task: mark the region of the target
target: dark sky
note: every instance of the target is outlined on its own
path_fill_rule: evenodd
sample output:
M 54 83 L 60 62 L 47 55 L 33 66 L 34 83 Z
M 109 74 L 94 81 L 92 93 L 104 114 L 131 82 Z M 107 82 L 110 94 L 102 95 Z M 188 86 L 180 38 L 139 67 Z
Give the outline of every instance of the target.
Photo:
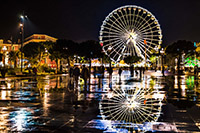
M 194 41 L 200 41 L 200 0 L 33 0 L 24 0 L 26 1 L 18 0 L 5 0 L 5 2 L 1 2 L 0 9 L 0 13 L 1 17 L 0 22 L 0 38 L 7 39 L 13 35 L 15 39 L 19 34 L 19 15 L 22 13 L 23 9 L 28 16 L 29 20 L 26 21 L 25 30 L 25 37 L 34 33 L 43 33 L 55 37 L 62 39 L 69 39 L 80 42 L 86 40 L 98 40 L 99 32 L 102 22 L 109 13 L 113 10 L 121 6 L 128 5 L 137 5 L 142 7 L 150 11 L 158 20 L 161 26 L 162 31 L 163 35 L 163 42 L 165 45 L 170 44 L 175 41 L 182 39 Z

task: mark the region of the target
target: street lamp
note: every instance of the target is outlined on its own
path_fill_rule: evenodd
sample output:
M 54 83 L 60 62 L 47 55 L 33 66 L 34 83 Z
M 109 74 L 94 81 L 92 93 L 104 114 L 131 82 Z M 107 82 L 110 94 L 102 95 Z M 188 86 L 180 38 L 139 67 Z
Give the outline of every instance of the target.
M 157 46 L 153 49 L 155 49 L 156 55 L 156 64 L 155 68 L 156 66 L 155 71 L 157 71 L 157 64 L 158 56 L 157 58 L 159 47 Z
M 24 26 L 25 22 L 24 24 L 25 18 L 27 18 L 27 15 L 24 14 L 24 10 L 23 13 L 20 17 L 21 19 L 20 27 L 21 33 L 20 31 L 21 37 L 21 73 L 23 70 L 22 71 L 23 65 L 23 52 L 22 54 L 23 50 L 24 36 Z
M 165 76 L 164 73 L 164 63 L 163 58 L 164 54 L 164 50 L 163 47 L 160 51 L 162 62 L 162 75 Z
M 5 45 L 2 49 L 3 51 L 3 63 L 5 68 L 6 63 L 5 62 L 6 56 L 5 52 L 6 54 L 7 48 Z

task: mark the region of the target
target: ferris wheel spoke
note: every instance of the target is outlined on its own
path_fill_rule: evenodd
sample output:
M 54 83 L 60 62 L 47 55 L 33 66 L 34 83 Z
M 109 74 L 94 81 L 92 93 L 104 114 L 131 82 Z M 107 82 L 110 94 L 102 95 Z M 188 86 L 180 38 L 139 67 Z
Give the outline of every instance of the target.
M 136 113 L 136 115 L 139 115 L 139 119 L 140 117 L 142 121 L 143 119 L 143 123 L 146 118 L 144 115 L 148 116 L 146 115 L 148 114 L 141 111 L 142 110 L 137 110 Z
M 121 18 L 121 17 L 118 13 L 118 11 L 115 11 L 115 15 L 116 14 L 118 18 L 117 21 L 119 18 L 119 22 L 121 23 L 121 26 L 122 24 L 125 29 L 126 27 L 126 26 L 122 19 Z M 115 16 L 115 18 L 116 18 L 116 17 Z
M 146 38 L 147 44 L 149 44 L 147 43 L 151 44 L 155 46 L 158 46 L 158 44 L 148 41 L 148 38 Z
M 119 96 L 114 96 L 108 100 L 111 101 L 116 102 L 120 101 L 122 101 L 120 100 L 124 98 L 120 95 L 121 96 L 117 95 Z
M 115 45 L 116 46 L 118 46 L 114 49 L 113 49 L 111 53 L 109 55 L 113 54 L 113 52 L 117 52 L 118 51 L 114 50 L 122 46 L 120 45 L 123 45 L 122 42 L 121 44 L 117 45 L 119 46 Z
M 139 11 L 142 12 L 142 15 L 139 15 L 138 13 L 138 18 L 137 22 L 135 26 L 136 29 L 138 29 L 139 25 L 141 25 L 143 23 L 144 19 L 142 16 L 144 15 L 143 12 L 144 11 Z
M 129 17 L 128 13 L 129 14 L 127 11 L 128 9 L 127 8 L 123 11 L 125 11 L 125 13 L 127 24 L 127 28 L 130 29 L 130 24 Z
M 121 23 L 122 22 L 120 18 L 116 18 L 115 15 L 113 15 L 114 19 L 116 20 L 117 24 L 119 24 L 123 29 L 126 29 L 125 25 L 123 23 Z M 121 21 L 121 22 L 120 22 Z
M 120 17 L 121 12 L 120 11 L 120 15 L 118 11 L 116 11 L 117 16 L 121 22 L 121 23 L 126 30 L 126 25 L 124 21 L 124 19 L 123 21 L 121 15 Z
M 104 43 L 103 48 L 107 47 L 112 46 L 117 43 L 119 42 L 123 42 L 121 41 L 123 40 L 117 39 L 113 40 L 110 41 L 113 41 L 109 43 L 108 41 L 102 42 Z
M 118 53 L 119 57 L 123 51 L 124 48 L 119 47 L 119 50 L 115 53 Z M 114 58 L 116 55 L 113 57 Z M 120 51 L 121 51 L 121 52 L 120 53 Z
M 117 31 L 110 28 L 109 30 L 108 28 L 106 29 L 110 31 L 108 31 L 104 30 L 103 33 L 103 34 L 110 35 L 118 35 L 120 38 L 121 32 L 119 31 Z
M 120 113 L 121 113 L 117 118 L 118 121 L 120 118 L 121 121 L 125 120 L 121 117 L 125 117 L 123 116 L 126 115 L 126 110 L 128 109 L 123 109 L 122 113 L 121 111 Z
M 111 31 L 117 33 L 121 33 L 121 30 L 117 28 L 114 28 L 114 30 L 110 24 L 108 24 L 110 27 L 105 26 L 104 29 L 106 29 L 110 32 Z
M 149 111 L 144 108 L 141 108 L 140 111 L 141 112 L 147 116 L 148 117 L 152 119 L 153 121 L 154 119 L 151 115 L 151 111 Z M 147 112 L 144 111 L 146 110 Z
M 112 53 L 113 51 L 117 52 L 117 49 L 121 47 L 123 45 L 123 41 L 121 41 L 117 44 L 114 44 L 113 47 Z
M 114 26 L 117 26 L 120 31 L 122 31 L 126 28 L 123 27 L 120 27 L 121 25 L 116 24 L 117 23 L 112 20 L 109 21 L 113 22 L 111 23 L 116 25 Z
M 139 30 L 141 26 L 147 23 L 146 21 L 148 16 L 147 15 L 144 17 L 140 16 L 140 18 L 142 22 L 138 23 L 140 24 L 136 26 L 136 30 L 137 28 Z M 143 13 L 143 15 L 144 15 L 144 14 Z
M 147 34 L 148 33 L 157 32 L 158 34 L 159 30 L 160 29 L 156 29 L 157 26 L 153 26 L 153 28 L 152 26 L 150 30 L 150 28 L 148 29 L 141 30 L 142 33 L 146 33 Z
M 106 24 L 110 26 L 110 29 L 114 29 L 118 31 L 116 32 L 122 32 L 123 30 L 120 26 L 120 28 L 115 26 L 112 24 L 110 24 L 109 22 Z
M 150 30 L 152 30 L 154 25 L 155 25 L 155 22 L 154 21 L 150 23 L 146 23 L 148 24 L 140 29 L 138 29 L 142 32 L 147 29 Z M 153 26 L 152 27 L 152 25 L 153 25 Z M 149 27 L 149 28 L 148 29 L 148 27 Z
M 129 18 L 128 18 L 130 25 L 130 29 L 132 29 L 132 15 L 131 10 L 132 9 L 128 8 L 129 14 L 128 12 L 129 16 L 128 14 Z
M 115 41 L 116 40 L 120 40 L 117 38 L 113 38 L 115 39 L 105 40 L 104 39 L 103 43 L 108 42 Z
M 118 110 L 122 108 L 119 106 L 115 107 L 117 108 L 111 108 L 113 109 L 109 108 L 109 110 L 105 111 L 104 110 L 104 114 L 106 114 L 110 112 L 116 112 L 114 111 Z
M 153 51 L 154 49 L 148 42 L 147 45 L 144 44 L 143 41 L 139 41 L 141 42 L 137 42 L 143 47 L 144 50 L 145 48 L 146 45 L 146 49 L 148 52 L 151 52 L 151 48 Z M 147 38 L 146 40 L 148 40 Z M 156 46 L 157 46 L 157 45 L 156 44 Z M 143 50 L 143 52 L 144 52 L 144 51 Z
M 105 107 L 101 107 L 101 109 L 105 109 L 118 108 L 120 106 L 117 104 L 114 105 Z M 106 103 L 101 103 L 101 105 L 105 105 L 103 104 L 108 105 L 107 103 Z
M 119 36 L 113 35 L 108 35 L 103 37 L 107 38 L 119 38 Z
M 141 48 L 141 46 L 143 47 L 143 45 L 140 44 L 140 42 L 137 43 L 141 45 L 139 45 L 138 46 L 143 53 L 145 53 L 145 49 L 144 51 L 145 47 L 143 48 Z M 146 55 L 149 57 L 149 55 L 147 53 Z M 144 60 L 144 56 L 142 56 L 143 58 Z
M 108 19 L 106 25 L 108 25 L 118 30 L 121 31 L 124 29 L 124 27 L 120 25 L 115 22 L 119 22 L 115 20 L 113 21 L 111 18 L 109 20 Z M 116 17 L 113 17 L 113 19 Z M 114 25 L 116 25 L 114 26 Z M 109 21 L 110 21 L 110 22 Z M 111 23 L 112 22 L 112 23 Z
M 121 40 L 118 44 L 114 44 L 113 47 L 113 49 L 111 53 L 113 52 L 117 52 L 118 48 L 120 48 L 123 44 L 123 42 Z
M 135 12 L 135 10 L 133 10 L 133 16 L 132 14 L 133 18 L 130 20 L 132 21 L 131 25 L 131 29 L 133 29 L 135 27 L 133 26 L 134 24 Z
M 134 25 L 133 25 L 136 29 L 137 22 L 138 24 L 138 18 L 141 16 L 139 15 L 140 11 L 138 11 L 142 9 L 140 9 L 136 12 L 138 13 L 134 16 L 136 16 Z
M 123 14 L 123 10 L 125 9 L 121 9 L 120 14 L 123 21 L 125 25 L 126 29 L 127 29 L 128 26 L 127 21 L 125 17 L 125 14 Z
M 125 112 L 123 108 L 121 108 L 115 112 L 115 114 L 113 114 L 112 113 L 110 115 L 108 115 L 109 118 L 110 116 L 114 116 L 111 118 L 111 120 L 118 120 L 119 118 Z M 118 116 L 118 117 L 117 116 Z M 117 118 L 116 117 L 117 117 Z
M 137 27 L 138 30 L 141 31 L 141 29 L 147 25 L 149 25 L 149 21 L 151 20 L 151 16 L 150 18 L 148 15 L 147 13 L 145 17 L 143 20 L 144 23 L 142 23 L 139 25 Z

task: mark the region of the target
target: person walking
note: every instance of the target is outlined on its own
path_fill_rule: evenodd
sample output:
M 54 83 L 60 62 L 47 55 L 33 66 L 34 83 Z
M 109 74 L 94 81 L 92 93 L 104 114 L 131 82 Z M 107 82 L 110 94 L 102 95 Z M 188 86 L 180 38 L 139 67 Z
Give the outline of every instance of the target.
M 34 66 L 33 71 L 36 77 L 37 73 L 37 68 L 35 67 Z
M 105 68 L 103 64 L 101 67 L 101 71 L 102 77 L 103 79 L 104 77 Z
M 108 70 L 109 76 L 112 77 L 113 70 L 112 67 L 109 67 Z
M 130 67 L 131 78 L 132 77 L 134 76 L 134 68 L 132 64 Z
M 93 71 L 94 78 L 96 78 L 97 69 L 96 66 L 94 66 Z
M 69 69 L 69 74 L 70 78 L 73 77 L 73 68 L 71 66 Z
M 84 81 L 84 90 L 87 91 L 87 81 L 90 75 L 89 76 L 89 72 L 88 68 L 84 67 L 86 66 L 84 64 L 81 72 L 81 75 Z
M 118 71 L 119 77 L 121 77 L 122 69 L 120 66 Z
M 75 65 L 75 69 L 73 71 L 74 78 L 75 82 L 75 86 L 78 87 L 78 81 L 80 74 L 80 70 L 77 65 L 76 67 Z

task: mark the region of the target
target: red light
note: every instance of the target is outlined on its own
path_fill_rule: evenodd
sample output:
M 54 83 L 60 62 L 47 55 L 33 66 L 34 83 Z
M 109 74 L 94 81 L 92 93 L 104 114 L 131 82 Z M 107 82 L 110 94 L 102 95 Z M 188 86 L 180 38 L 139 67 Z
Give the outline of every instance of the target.
M 146 101 L 148 100 L 144 100 L 144 104 L 146 104 Z
M 103 43 L 100 43 L 101 47 L 103 47 Z
M 144 44 L 147 44 L 147 42 L 148 41 L 144 40 Z

